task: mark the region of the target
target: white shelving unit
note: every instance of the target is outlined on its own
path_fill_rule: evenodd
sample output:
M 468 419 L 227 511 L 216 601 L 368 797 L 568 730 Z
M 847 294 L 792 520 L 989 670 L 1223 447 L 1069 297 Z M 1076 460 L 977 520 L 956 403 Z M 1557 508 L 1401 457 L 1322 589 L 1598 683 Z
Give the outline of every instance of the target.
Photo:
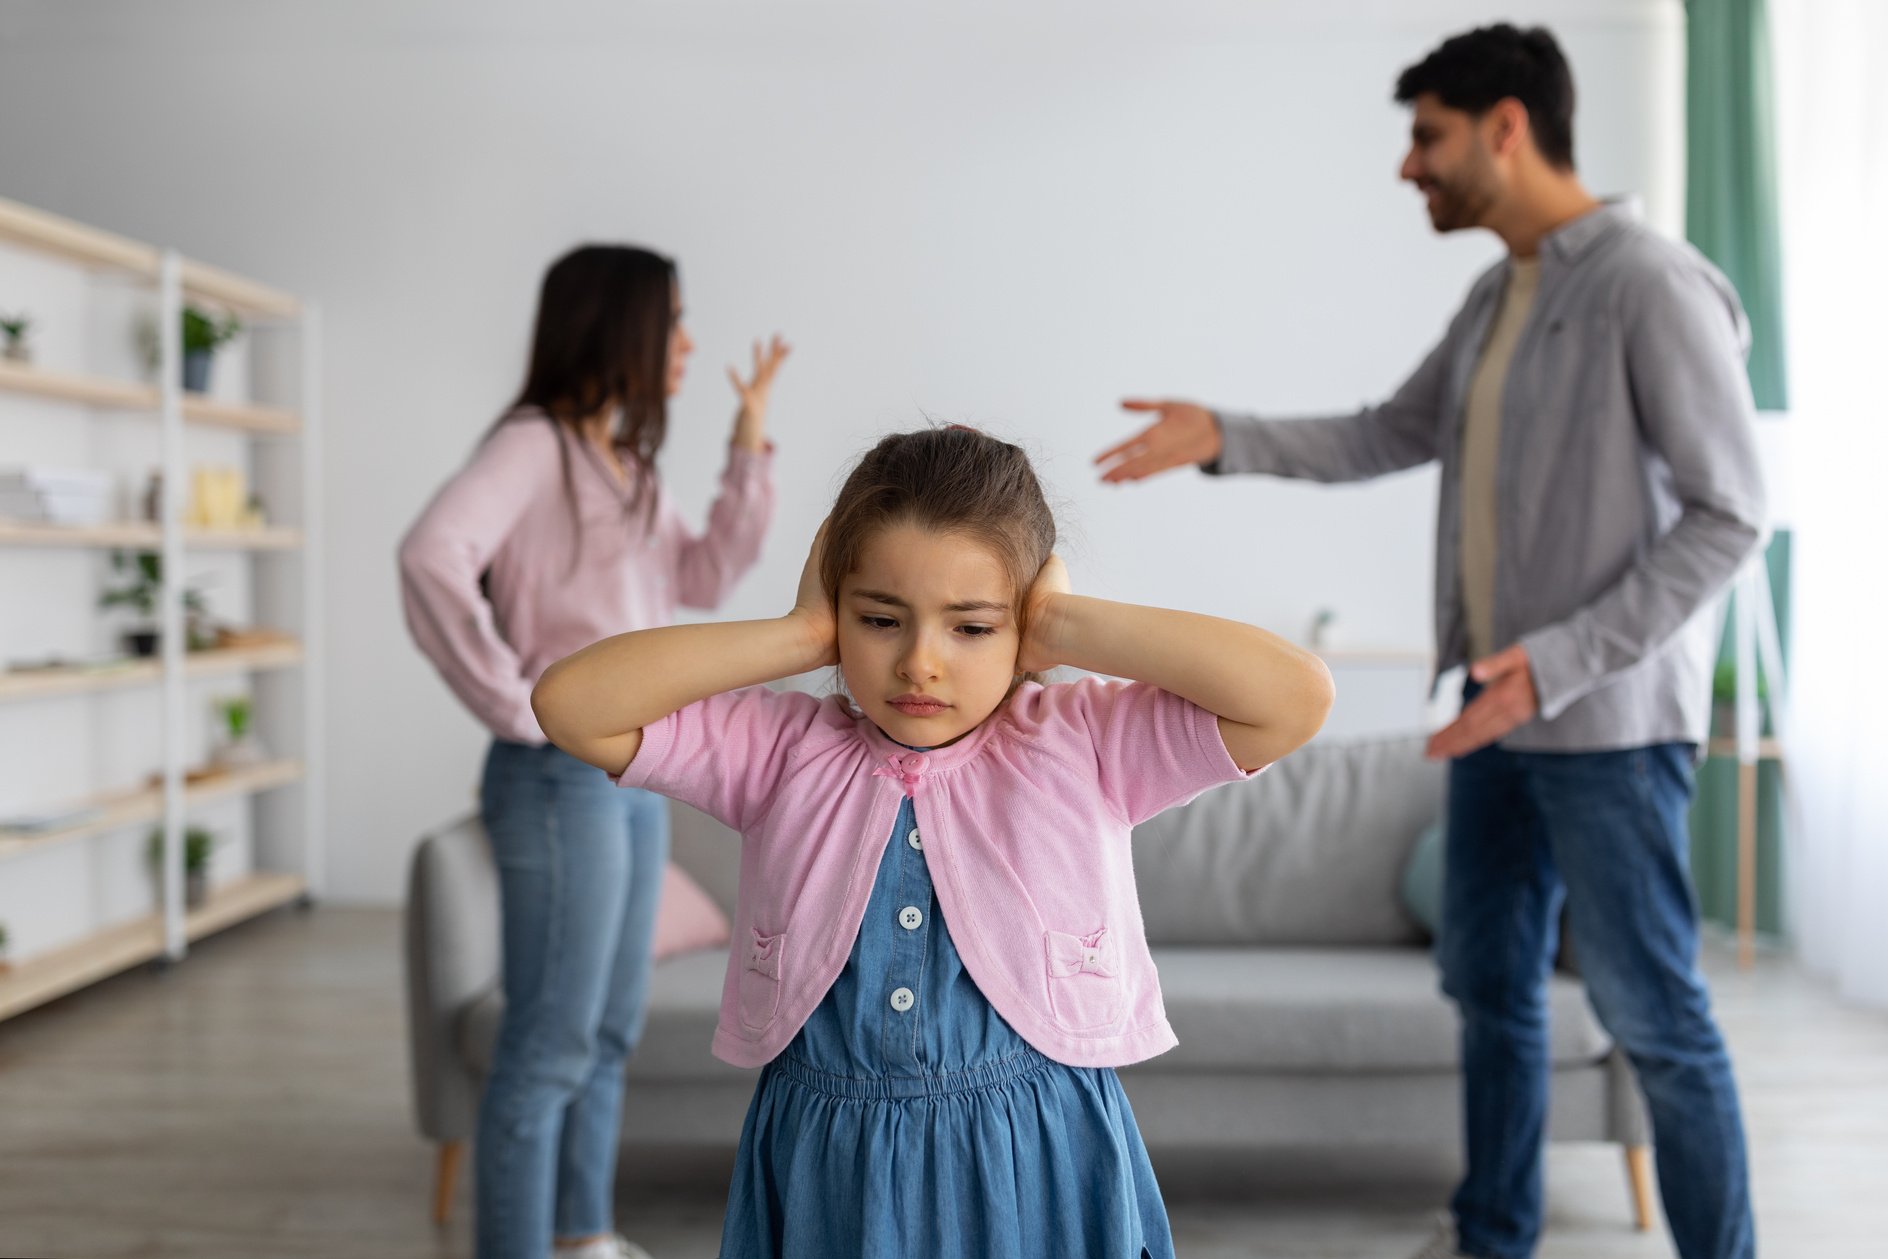
M 69 813 L 69 824 L 31 831 L 0 831 L 0 916 L 11 936 L 0 978 L 0 1020 L 153 958 L 183 959 L 191 942 L 277 907 L 319 894 L 323 875 L 319 409 L 319 316 L 312 303 L 168 251 L 0 199 L 0 312 L 31 308 L 45 340 L 44 365 L 0 359 L 0 463 L 118 464 L 121 498 L 135 501 L 138 471 L 163 473 L 157 524 L 124 509 L 121 522 L 84 528 L 0 519 L 0 815 Z M 105 578 L 102 557 L 114 549 L 153 551 L 163 558 L 159 656 L 16 670 L 19 659 L 96 657 L 111 627 L 93 607 Z M 218 463 L 241 465 L 279 523 L 255 530 L 205 530 L 184 525 L 184 492 L 193 460 L 206 452 Z M 184 393 L 180 325 L 185 302 L 202 303 L 241 316 L 248 330 L 237 363 L 217 363 L 236 396 Z M 262 762 L 204 775 L 209 687 L 247 690 L 268 755 Z M 216 617 L 291 631 L 286 642 L 186 652 L 183 595 L 198 565 L 214 565 Z M 183 873 L 184 829 L 200 817 L 218 819 L 233 838 L 218 850 L 207 902 L 186 910 Z M 147 321 L 158 335 L 154 378 L 137 360 L 134 325 Z M 144 835 L 155 826 L 163 837 L 157 878 L 147 864 Z

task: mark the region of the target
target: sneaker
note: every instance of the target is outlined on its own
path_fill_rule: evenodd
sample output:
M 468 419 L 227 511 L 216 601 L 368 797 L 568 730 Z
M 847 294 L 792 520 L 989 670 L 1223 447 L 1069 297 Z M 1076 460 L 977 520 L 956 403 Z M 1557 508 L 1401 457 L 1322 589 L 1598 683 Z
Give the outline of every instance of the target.
M 1439 1214 L 1432 1237 L 1423 1247 L 1412 1255 L 1410 1259 L 1455 1259 L 1460 1253 L 1457 1248 L 1457 1236 L 1453 1216 L 1446 1212 Z
M 618 1234 L 571 1246 L 556 1246 L 553 1250 L 553 1259 L 651 1259 L 647 1251 Z

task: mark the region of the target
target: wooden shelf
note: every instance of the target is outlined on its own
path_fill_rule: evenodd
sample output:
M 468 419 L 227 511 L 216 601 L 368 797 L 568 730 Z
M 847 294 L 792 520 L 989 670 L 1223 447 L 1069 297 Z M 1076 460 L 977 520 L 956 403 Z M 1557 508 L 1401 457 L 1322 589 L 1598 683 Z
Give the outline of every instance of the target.
M 55 372 L 29 365 L 0 359 L 0 389 L 82 404 L 131 410 L 155 410 L 160 404 L 158 391 L 151 385 Z
M 5 199 L 0 199 L 0 239 L 19 246 L 55 255 L 90 267 L 114 269 L 147 278 L 156 278 L 160 260 L 159 251 L 150 246 Z
M 81 941 L 15 964 L 9 972 L 0 976 L 0 1021 L 164 954 L 161 916 L 153 914 L 96 933 Z M 194 941 L 299 899 L 306 891 L 305 879 L 291 874 L 258 873 L 236 879 L 212 889 L 205 906 L 188 914 L 185 920 L 186 939 Z
M 34 834 L 0 833 L 0 861 L 26 852 L 74 842 L 161 819 L 163 812 L 163 794 L 160 788 L 147 788 L 104 794 L 79 803 L 77 807 L 100 808 L 100 815 L 68 827 Z M 253 795 L 301 781 L 304 766 L 297 760 L 281 760 L 233 771 L 185 788 L 186 809 L 239 796 Z
M 141 687 L 155 684 L 162 679 L 162 665 L 159 659 L 132 658 L 118 663 L 0 674 L 0 703 Z M 206 650 L 186 654 L 184 669 L 186 678 L 195 679 L 297 667 L 303 662 L 304 652 L 300 642 L 288 641 L 264 646 Z
M 1736 739 L 1727 737 L 1714 737 L 1707 741 L 1707 752 L 1710 756 L 1736 759 L 1739 755 Z M 1765 737 L 1759 740 L 1757 756 L 1759 760 L 1780 760 L 1784 757 L 1781 743 L 1773 737 Z
M 80 778 L 50 789 L 90 791 L 71 811 L 44 819 L 60 829 L 0 833 L 0 877 L 15 894 L 39 895 L 48 918 L 25 945 L 65 941 L 0 971 L 0 1020 L 152 958 L 184 958 L 189 943 L 318 888 L 325 835 L 320 691 L 320 657 L 312 645 L 263 633 L 236 640 L 258 645 L 17 673 L 0 671 L 0 717 L 11 717 L 27 738 L 47 738 L 39 709 L 4 710 L 7 703 L 144 688 L 164 717 L 150 756 L 171 770 L 199 749 L 173 741 L 195 728 L 186 711 L 220 689 L 239 689 L 260 671 L 294 669 L 302 701 L 282 739 L 306 759 L 275 761 L 189 783 Z M 196 529 L 179 511 L 154 524 L 126 505 L 126 517 L 87 527 L 0 518 L 0 548 L 54 548 L 65 552 L 56 567 L 114 548 L 145 553 L 172 548 L 171 561 L 221 553 L 239 569 L 260 569 L 271 553 L 296 554 L 303 562 L 266 576 L 300 588 L 299 610 L 282 628 L 302 632 L 320 620 L 324 588 L 304 546 L 314 544 L 322 499 L 319 463 L 302 440 L 319 426 L 318 312 L 313 303 L 181 254 L 0 198 L 0 254 L 35 265 L 20 269 L 22 280 L 55 285 L 60 298 L 82 299 L 88 325 L 104 318 L 106 329 L 137 314 L 172 335 L 188 306 L 232 313 L 258 332 L 269 363 L 300 361 L 283 393 L 264 391 L 272 406 L 178 390 L 182 369 L 168 334 L 161 374 L 141 374 L 134 363 L 76 357 L 37 364 L 0 359 L 0 411 L 92 428 L 95 435 L 114 440 L 132 426 L 151 426 L 163 466 L 188 486 L 192 451 L 207 431 L 248 452 L 268 443 L 263 493 L 310 504 L 309 515 L 269 528 Z M 295 873 L 258 873 L 224 882 L 197 910 L 143 891 L 151 883 L 144 835 L 170 812 L 215 808 L 248 813 L 240 801 L 297 782 L 304 786 L 256 811 L 273 847 Z M 127 885 L 134 899 L 109 911 L 150 908 L 150 913 L 102 926 L 91 898 L 55 879 L 64 858 L 96 868 L 90 881 Z M 10 456 L 16 465 L 35 457 L 22 431 Z M 193 681 L 234 675 L 230 683 Z M 84 747 L 66 750 L 83 762 Z
M 186 939 L 193 942 L 271 910 L 295 902 L 307 891 L 306 880 L 298 875 L 279 873 L 255 873 L 231 881 L 213 889 L 206 905 L 187 914 L 185 925 Z
M 157 549 L 162 545 L 162 533 L 157 525 L 137 522 L 89 526 L 75 526 L 0 519 L 0 544 L 30 546 L 67 547 L 113 547 Z
M 159 549 L 163 543 L 161 527 L 137 521 L 97 526 L 73 526 L 0 519 L 0 545 L 94 548 Z M 302 544 L 301 531 L 293 528 L 268 527 L 261 529 L 216 530 L 192 528 L 184 529 L 185 548 L 203 550 L 297 550 Z
M 288 410 L 254 404 L 223 401 L 199 395 L 185 393 L 181 411 L 186 422 L 203 426 L 227 428 L 265 435 L 293 436 L 301 434 L 302 428 L 299 416 Z
M 293 318 L 300 313 L 300 303 L 290 295 L 207 264 L 184 259 L 182 266 L 182 285 L 186 296 L 204 299 L 250 317 Z
M 155 247 L 0 198 L 0 239 L 18 246 L 58 256 L 89 267 L 121 271 L 152 283 L 158 278 L 162 255 Z M 210 265 L 185 259 L 182 264 L 181 283 L 186 296 L 203 299 L 252 317 L 291 318 L 300 313 L 300 303 L 288 294 Z
M 61 373 L 0 359 L 0 389 L 92 406 L 150 413 L 157 411 L 162 403 L 157 389 L 153 386 L 123 381 Z M 286 409 L 215 399 L 203 395 L 184 393 L 181 412 L 186 423 L 275 436 L 296 436 L 303 430 L 299 416 Z
M 118 689 L 128 689 L 156 684 L 162 677 L 162 663 L 155 659 L 131 658 L 122 662 L 96 666 L 71 666 L 0 674 L 0 702 L 30 700 Z

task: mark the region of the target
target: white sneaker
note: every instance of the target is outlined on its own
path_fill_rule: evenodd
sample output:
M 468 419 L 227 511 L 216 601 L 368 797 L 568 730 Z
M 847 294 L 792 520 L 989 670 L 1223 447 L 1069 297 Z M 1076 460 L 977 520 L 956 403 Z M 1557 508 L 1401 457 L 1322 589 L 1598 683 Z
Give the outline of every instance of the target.
M 618 1234 L 570 1246 L 554 1246 L 552 1259 L 651 1259 L 647 1251 Z
M 1410 1259 L 1455 1259 L 1460 1253 L 1457 1248 L 1458 1241 L 1453 1216 L 1444 1211 L 1438 1217 L 1434 1232 L 1428 1242 L 1419 1250 L 1412 1255 Z

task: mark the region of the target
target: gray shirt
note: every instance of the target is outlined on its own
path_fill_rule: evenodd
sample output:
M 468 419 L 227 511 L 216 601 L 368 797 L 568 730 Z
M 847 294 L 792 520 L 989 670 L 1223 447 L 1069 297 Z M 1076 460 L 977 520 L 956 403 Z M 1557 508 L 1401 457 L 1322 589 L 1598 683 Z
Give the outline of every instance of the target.
M 1497 556 L 1491 621 L 1495 645 L 1525 644 L 1541 703 L 1540 716 L 1502 741 L 1513 750 L 1575 752 L 1704 740 L 1723 589 L 1763 538 L 1764 496 L 1756 458 L 1752 402 L 1744 366 L 1749 326 L 1729 281 L 1694 249 L 1654 234 L 1624 205 L 1607 205 L 1556 230 L 1542 242 L 1539 292 L 1513 352 L 1503 396 L 1496 474 Z M 1219 417 L 1225 448 L 1208 473 L 1260 473 L 1330 482 L 1365 479 L 1439 460 L 1441 475 L 1436 544 L 1435 619 L 1437 674 L 1466 662 L 1467 638 L 1461 592 L 1461 431 L 1465 396 L 1507 281 L 1506 259 L 1479 277 L 1439 344 L 1387 402 L 1351 414 L 1296 420 Z

